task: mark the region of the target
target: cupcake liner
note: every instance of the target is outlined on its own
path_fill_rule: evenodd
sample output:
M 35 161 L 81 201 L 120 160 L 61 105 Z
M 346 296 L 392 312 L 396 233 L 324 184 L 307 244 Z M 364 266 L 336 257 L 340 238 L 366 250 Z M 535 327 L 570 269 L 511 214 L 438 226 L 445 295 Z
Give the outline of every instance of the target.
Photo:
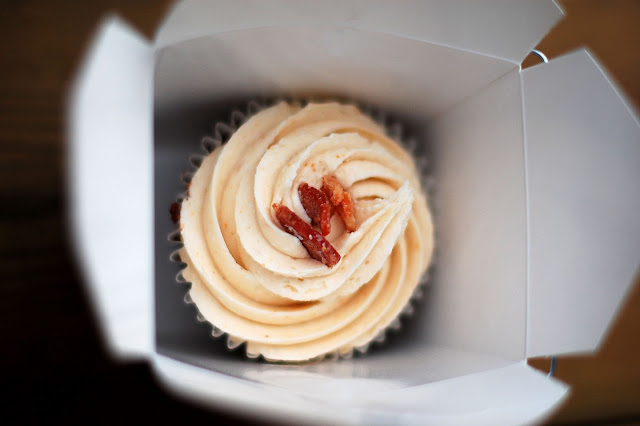
M 200 312 L 197 305 L 191 297 L 191 283 L 183 277 L 183 271 L 189 266 L 181 260 L 179 252 L 183 246 L 180 229 L 176 229 L 168 235 L 168 241 L 178 246 L 169 256 L 170 262 L 179 263 L 181 268 L 175 279 L 178 284 L 188 284 L 189 288 L 184 297 L 184 304 L 193 306 L 197 310 L 196 318 L 197 322 L 207 322 L 211 327 L 211 337 L 218 339 L 224 337 L 228 350 L 233 351 L 244 345 L 246 358 L 251 359 L 263 358 L 266 362 L 293 364 L 303 364 L 325 360 L 349 359 L 356 355 L 365 355 L 373 345 L 381 345 L 385 343 L 388 332 L 397 332 L 401 330 L 404 319 L 413 316 L 415 309 L 414 305 L 423 298 L 425 288 L 429 283 L 430 274 L 436 262 L 439 244 L 434 244 L 431 263 L 420 279 L 409 300 L 400 313 L 370 341 L 362 345 L 348 348 L 339 348 L 335 350 L 305 361 L 283 361 L 269 358 L 259 353 L 252 353 L 244 340 L 227 333 L 206 319 Z M 182 173 L 180 178 L 186 189 L 175 198 L 181 204 L 187 196 L 189 184 L 206 157 L 217 148 L 226 143 L 240 126 L 252 116 L 262 110 L 283 101 L 305 105 L 314 101 L 313 99 L 301 100 L 281 97 L 269 100 L 250 100 L 242 111 L 238 109 L 232 110 L 228 122 L 218 121 L 212 127 L 211 135 L 202 136 L 201 143 L 202 153 L 195 153 L 188 158 L 192 168 Z M 429 161 L 426 155 L 418 150 L 418 144 L 416 138 L 403 138 L 404 129 L 401 123 L 390 119 L 384 111 L 369 105 L 347 102 L 356 105 L 362 113 L 370 117 L 385 129 L 386 134 L 401 145 L 414 159 L 419 176 L 422 189 L 429 201 L 430 214 L 434 217 L 434 203 L 435 181 L 429 170 Z M 437 241 L 436 228 L 434 226 L 434 241 Z

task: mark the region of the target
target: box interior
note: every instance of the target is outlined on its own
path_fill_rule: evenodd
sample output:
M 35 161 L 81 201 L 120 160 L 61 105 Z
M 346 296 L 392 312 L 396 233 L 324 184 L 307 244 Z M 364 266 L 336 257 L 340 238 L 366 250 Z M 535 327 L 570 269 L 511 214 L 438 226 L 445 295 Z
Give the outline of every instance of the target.
M 290 371 L 329 378 L 382 378 L 385 386 L 422 384 L 507 365 L 524 357 L 525 313 L 525 217 L 520 76 L 513 63 L 473 53 L 391 35 L 353 29 L 312 26 L 303 28 L 292 26 L 233 31 L 194 39 L 162 48 L 156 54 L 154 108 L 155 286 L 157 352 L 173 358 L 234 376 L 289 387 L 281 372 Z M 250 99 L 283 95 L 298 97 L 336 97 L 374 106 L 391 114 L 431 157 L 439 193 L 431 202 L 436 224 L 438 253 L 430 284 L 421 300 L 417 301 L 415 317 L 402 319 L 402 331 L 388 334 L 388 341 L 354 360 L 294 366 L 271 365 L 258 361 L 246 361 L 242 349 L 229 353 L 223 339 L 210 338 L 211 325 L 196 321 L 196 308 L 182 301 L 189 287 L 174 280 L 180 266 L 168 258 L 177 247 L 166 239 L 175 228 L 167 213 L 168 207 L 185 188 L 179 180 L 182 172 L 191 170 L 189 156 L 201 152 L 200 137 L 210 133 L 215 121 L 227 122 L 234 108 L 243 108 Z M 499 193 L 498 202 L 489 202 L 493 193 Z M 445 303 L 453 309 L 440 309 Z

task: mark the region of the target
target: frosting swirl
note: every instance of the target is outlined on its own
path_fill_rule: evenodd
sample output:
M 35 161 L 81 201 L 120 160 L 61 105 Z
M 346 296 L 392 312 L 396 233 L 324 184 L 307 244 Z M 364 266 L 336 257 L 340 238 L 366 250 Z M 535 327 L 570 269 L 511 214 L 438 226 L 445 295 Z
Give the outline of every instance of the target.
M 238 340 L 247 342 L 247 353 L 273 360 L 298 361 L 310 359 L 336 350 L 345 352 L 368 343 L 397 317 L 407 303 L 430 261 L 433 249 L 433 229 L 431 219 L 412 158 L 394 141 L 386 136 L 383 128 L 353 106 L 334 103 L 310 104 L 303 108 L 283 102 L 258 113 L 243 124 L 228 141 L 206 157 L 192 179 L 188 196 L 182 203 L 180 218 L 183 246 L 179 255 L 187 265 L 182 274 L 192 285 L 190 295 L 202 315 L 216 327 Z M 298 186 L 305 183 L 318 188 L 326 174 L 333 175 L 352 196 L 358 228 L 350 234 L 338 214 L 331 218 L 331 233 L 325 237 L 341 255 L 339 263 L 330 268 L 311 257 L 297 238 L 283 230 L 271 208 L 274 203 L 286 206 L 306 222 L 310 222 L 298 196 Z

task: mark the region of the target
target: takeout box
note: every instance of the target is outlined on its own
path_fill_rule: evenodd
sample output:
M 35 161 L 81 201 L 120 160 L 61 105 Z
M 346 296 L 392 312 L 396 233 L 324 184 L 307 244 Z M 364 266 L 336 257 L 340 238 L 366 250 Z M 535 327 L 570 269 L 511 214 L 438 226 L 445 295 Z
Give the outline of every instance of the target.
M 498 2 L 372 2 L 220 1 L 188 1 L 177 4 L 161 26 L 154 41 L 146 40 L 116 17 L 106 18 L 98 31 L 71 94 L 69 114 L 71 215 L 76 247 L 109 348 L 117 358 L 146 358 L 167 388 L 200 402 L 281 420 L 358 423 L 519 423 L 539 420 L 567 395 L 568 386 L 527 366 L 526 357 L 595 351 L 637 271 L 640 249 L 640 128 L 632 110 L 590 54 L 584 49 L 522 71 L 519 64 L 563 14 L 552 1 Z M 166 237 L 174 229 L 167 208 L 183 188 L 179 178 L 213 123 L 256 96 L 292 96 L 333 95 L 373 105 L 394 115 L 429 154 L 436 185 L 434 205 L 438 256 L 432 278 L 414 318 L 402 320 L 404 330 L 363 357 L 298 365 L 277 365 L 248 360 L 211 338 L 209 325 L 195 322 L 196 310 L 182 301 L 188 288 L 175 282 L 179 267 L 168 259 L 174 249 Z

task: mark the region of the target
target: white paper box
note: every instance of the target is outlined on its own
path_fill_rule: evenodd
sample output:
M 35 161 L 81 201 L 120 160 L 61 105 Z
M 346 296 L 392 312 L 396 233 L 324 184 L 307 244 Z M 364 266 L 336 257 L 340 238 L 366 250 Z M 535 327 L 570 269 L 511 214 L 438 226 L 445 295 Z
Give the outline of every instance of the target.
M 538 421 L 567 395 L 567 386 L 526 366 L 526 357 L 595 351 L 632 281 L 640 259 L 640 129 L 637 118 L 591 56 L 584 49 L 523 71 L 518 64 L 563 14 L 552 1 L 297 2 L 299 1 L 179 2 L 150 44 L 117 18 L 106 19 L 97 34 L 72 92 L 69 115 L 71 215 L 76 246 L 108 344 L 115 356 L 149 358 L 162 382 L 171 390 L 212 405 L 293 421 L 361 423 L 516 424 Z M 227 352 L 209 336 L 209 327 L 195 322 L 195 309 L 181 301 L 187 289 L 174 283 L 177 266 L 169 261 L 171 223 L 166 209 L 181 190 L 179 177 L 209 126 L 246 100 L 261 95 L 304 95 L 317 93 L 338 95 L 369 103 L 397 115 L 430 153 L 437 182 L 436 217 L 438 260 L 431 285 L 415 318 L 404 321 L 407 329 L 383 347 L 357 359 L 292 366 L 257 363 Z

